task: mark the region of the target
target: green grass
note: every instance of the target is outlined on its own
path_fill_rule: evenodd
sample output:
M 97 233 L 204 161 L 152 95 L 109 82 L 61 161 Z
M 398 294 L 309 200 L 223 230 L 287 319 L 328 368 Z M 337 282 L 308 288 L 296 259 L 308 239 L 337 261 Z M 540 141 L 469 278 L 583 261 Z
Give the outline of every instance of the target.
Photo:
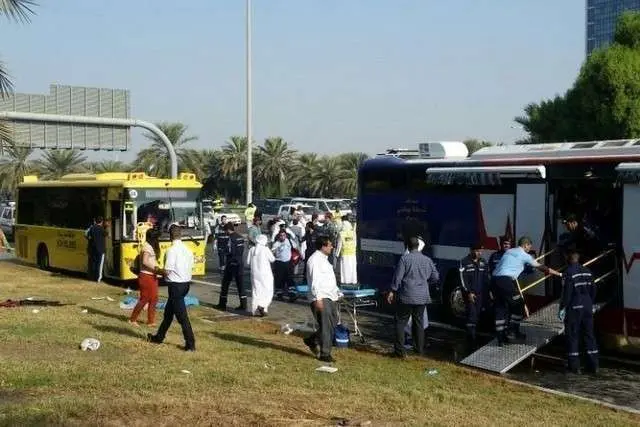
M 188 355 L 177 348 L 183 344 L 178 325 L 173 326 L 164 345 L 157 346 L 144 342 L 147 327 L 133 328 L 126 323 L 125 313 L 118 308 L 121 289 L 48 274 L 31 268 L 5 262 L 0 264 L 0 285 L 5 298 L 19 299 L 31 296 L 58 300 L 74 305 L 42 308 L 41 313 L 32 313 L 33 307 L 0 308 L 0 425 L 280 425 L 335 425 L 335 419 L 368 420 L 375 425 L 518 425 L 534 423 L 538 425 L 632 425 L 640 421 L 638 417 L 581 401 L 551 395 L 507 383 L 499 379 L 450 364 L 426 359 L 393 360 L 374 353 L 350 349 L 336 351 L 338 373 L 324 374 L 315 372 L 318 362 L 311 357 L 299 338 L 280 334 L 276 325 L 252 319 L 206 323 L 201 318 L 215 316 L 216 312 L 205 308 L 192 309 L 190 314 L 196 335 L 198 351 Z M 103 345 L 97 352 L 82 352 L 77 347 L 85 337 L 97 337 Z M 90 300 L 94 296 L 111 296 L 116 302 Z M 426 376 L 425 369 L 438 369 L 438 376 Z M 89 308 L 89 314 L 80 313 L 85 306 Z

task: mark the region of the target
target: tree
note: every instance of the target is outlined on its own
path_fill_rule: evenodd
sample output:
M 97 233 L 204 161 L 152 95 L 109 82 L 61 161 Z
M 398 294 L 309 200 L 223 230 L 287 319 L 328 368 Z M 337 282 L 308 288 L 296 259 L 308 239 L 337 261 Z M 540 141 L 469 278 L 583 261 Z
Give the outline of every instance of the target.
M 222 175 L 229 180 L 236 183 L 240 190 L 241 195 L 243 195 L 246 180 L 247 158 L 247 150 L 248 146 L 246 137 L 236 136 L 232 136 L 224 145 L 220 156 L 222 172 Z
M 15 200 L 17 185 L 22 182 L 24 176 L 33 173 L 35 169 L 33 161 L 29 160 L 33 153 L 33 149 L 21 147 L 16 147 L 13 143 L 4 149 L 4 154 L 0 161 L 0 190 L 10 194 Z
M 368 159 L 368 155 L 364 153 L 345 153 L 337 156 L 338 163 L 340 170 L 338 181 L 338 187 L 342 197 L 346 196 L 355 197 L 357 190 L 357 183 L 358 171 L 361 165 Z
M 127 172 L 131 171 L 131 165 L 125 163 L 121 161 L 109 160 L 103 160 L 103 161 L 92 163 L 84 166 L 86 169 L 96 173 L 121 172 Z
M 596 50 L 586 59 L 574 84 L 563 96 L 557 96 L 553 99 L 527 105 L 524 116 L 515 119 L 530 135 L 529 142 L 556 142 L 569 141 L 636 138 L 640 136 L 640 12 L 627 12 L 621 16 L 617 26 L 613 44 L 606 48 Z
M 139 170 L 147 173 L 152 176 L 163 177 L 170 177 L 170 160 L 168 151 L 163 141 L 156 134 L 146 133 L 144 136 L 152 142 L 151 147 L 141 150 L 137 156 L 133 163 L 134 167 Z M 194 151 L 187 148 L 186 146 L 189 142 L 199 139 L 195 136 L 187 136 L 188 127 L 182 123 L 176 122 L 171 123 L 167 122 L 155 124 L 167 137 L 175 149 L 178 162 L 178 168 L 182 171 L 192 171 L 197 164 L 196 159 L 194 159 Z
M 296 151 L 288 148 L 288 143 L 284 141 L 281 137 L 274 137 L 265 139 L 264 145 L 259 147 L 256 157 L 256 164 L 255 175 L 265 188 L 270 185 L 277 189 L 277 195 L 281 197 L 285 196 L 287 176 L 292 169 L 294 163 Z
M 31 17 L 34 13 L 34 8 L 37 4 L 32 0 L 2 0 L 0 3 L 0 15 L 4 15 L 4 17 L 12 21 L 17 22 L 28 23 Z M 9 77 L 9 74 L 4 63 L 0 61 L 0 99 L 5 97 L 13 92 L 13 85 Z M 0 147 L 10 144 L 12 140 L 11 129 L 4 123 L 0 121 Z
M 472 154 L 482 148 L 483 148 L 495 145 L 494 144 L 488 141 L 481 140 L 475 139 L 468 139 L 462 142 L 466 145 L 466 146 L 469 152 L 469 154 Z
M 337 157 L 324 156 L 319 159 L 316 167 L 310 171 L 309 188 L 313 196 L 322 197 L 331 197 L 337 195 L 339 191 L 338 183 L 340 178 L 341 173 Z
M 83 166 L 86 159 L 86 157 L 78 150 L 63 149 L 65 150 L 55 150 L 47 151 L 43 154 L 42 158 L 35 161 L 36 166 L 43 178 L 48 179 L 58 179 L 66 174 L 77 173 L 86 170 Z

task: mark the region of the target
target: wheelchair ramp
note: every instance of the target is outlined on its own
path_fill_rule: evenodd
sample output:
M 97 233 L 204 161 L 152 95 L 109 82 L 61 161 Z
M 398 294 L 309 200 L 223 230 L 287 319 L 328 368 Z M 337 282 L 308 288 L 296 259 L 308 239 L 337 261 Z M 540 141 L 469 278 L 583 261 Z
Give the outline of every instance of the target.
M 564 332 L 564 324 L 558 318 L 559 300 L 546 306 L 533 314 L 521 323 L 521 331 L 526 334 L 526 339 L 499 347 L 495 339 L 467 357 L 460 362 L 465 365 L 497 373 L 504 374 L 547 344 L 554 338 Z M 605 304 L 595 304 L 594 308 L 597 313 Z

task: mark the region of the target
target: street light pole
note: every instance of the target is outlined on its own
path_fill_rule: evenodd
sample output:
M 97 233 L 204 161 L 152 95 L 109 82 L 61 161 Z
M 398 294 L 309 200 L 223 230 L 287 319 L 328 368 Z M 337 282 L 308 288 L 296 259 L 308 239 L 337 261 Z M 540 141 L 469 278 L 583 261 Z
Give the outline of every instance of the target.
M 251 59 L 252 55 L 251 49 L 252 47 L 252 31 L 251 29 L 252 25 L 251 12 L 252 14 L 251 0 L 246 0 L 246 127 L 247 149 L 247 171 L 246 194 L 246 203 L 248 204 L 252 202 L 252 188 L 253 184 L 252 175 L 252 69 Z

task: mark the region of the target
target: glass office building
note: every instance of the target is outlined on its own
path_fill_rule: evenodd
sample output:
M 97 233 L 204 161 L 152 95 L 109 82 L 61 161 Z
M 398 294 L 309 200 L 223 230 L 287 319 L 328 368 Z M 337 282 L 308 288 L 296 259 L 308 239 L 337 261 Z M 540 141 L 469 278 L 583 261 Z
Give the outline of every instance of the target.
M 630 10 L 636 10 L 640 11 L 640 0 L 586 0 L 586 52 L 588 56 L 594 49 L 610 44 L 613 38 L 618 17 L 625 11 Z

